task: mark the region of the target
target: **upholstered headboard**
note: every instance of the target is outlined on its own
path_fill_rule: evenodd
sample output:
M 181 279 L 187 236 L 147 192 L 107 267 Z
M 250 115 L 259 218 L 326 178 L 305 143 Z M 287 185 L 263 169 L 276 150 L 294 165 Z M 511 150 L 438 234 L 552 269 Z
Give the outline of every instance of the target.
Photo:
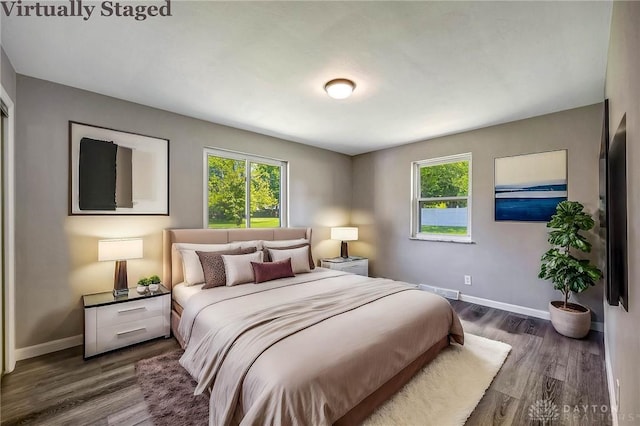
M 176 256 L 172 256 L 172 244 L 177 243 L 221 244 L 238 241 L 265 240 L 284 240 L 304 238 L 311 240 L 311 228 L 247 228 L 243 229 L 167 229 L 163 231 L 163 284 L 169 289 L 174 285 L 183 281 L 183 274 L 181 262 Z

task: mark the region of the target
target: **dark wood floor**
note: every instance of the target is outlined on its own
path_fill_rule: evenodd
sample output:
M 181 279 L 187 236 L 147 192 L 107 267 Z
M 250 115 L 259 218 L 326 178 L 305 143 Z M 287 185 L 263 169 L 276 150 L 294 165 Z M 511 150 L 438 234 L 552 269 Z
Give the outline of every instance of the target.
M 468 421 L 466 425 L 611 425 L 605 366 L 603 334 L 592 330 L 584 340 L 569 339 L 558 334 L 548 321 L 458 301 L 450 301 L 458 313 L 466 332 L 505 342 L 513 347 L 505 363 Z M 557 419 L 542 423 L 545 415 L 552 415 L 558 413 Z M 548 408 L 536 411 L 536 407 L 542 408 L 546 400 Z
M 529 414 L 531 405 L 548 401 L 549 409 L 537 412 L 548 415 L 557 412 L 558 418 L 544 425 L 611 425 L 608 413 L 602 414 L 601 406 L 608 404 L 602 333 L 593 332 L 584 340 L 573 340 L 558 335 L 547 321 L 453 300 L 452 305 L 459 314 L 466 332 L 506 342 L 513 346 L 512 351 L 487 392 L 468 421 L 466 425 L 543 425 L 542 420 L 532 420 Z M 84 361 L 82 357 L 82 348 L 78 347 L 19 362 L 14 372 L 3 377 L 0 397 L 2 425 L 22 424 L 57 425 L 151 425 L 150 417 L 140 390 L 136 382 L 134 367 L 136 361 L 170 351 L 179 347 L 174 339 L 161 339 Z

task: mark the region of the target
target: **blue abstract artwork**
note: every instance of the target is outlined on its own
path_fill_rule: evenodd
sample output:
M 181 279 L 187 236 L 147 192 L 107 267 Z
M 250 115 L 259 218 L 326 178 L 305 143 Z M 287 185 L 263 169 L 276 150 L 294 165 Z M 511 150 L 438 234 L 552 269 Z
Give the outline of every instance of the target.
M 556 206 L 562 201 L 567 200 L 567 150 L 556 151 L 499 158 L 495 159 L 495 221 L 522 221 L 547 222 L 555 212 Z

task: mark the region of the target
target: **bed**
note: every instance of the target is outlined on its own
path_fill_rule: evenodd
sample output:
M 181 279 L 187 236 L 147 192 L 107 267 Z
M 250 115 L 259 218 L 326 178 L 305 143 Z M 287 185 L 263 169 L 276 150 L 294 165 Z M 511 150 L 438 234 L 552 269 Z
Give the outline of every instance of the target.
M 201 286 L 185 286 L 181 259 L 174 245 L 182 243 L 223 244 L 238 241 L 269 241 L 311 239 L 310 228 L 280 228 L 274 229 L 210 230 L 202 229 L 164 230 L 163 282 L 172 289 L 172 332 L 185 350 L 181 363 L 199 383 L 196 392 L 210 391 L 210 425 L 235 424 L 358 424 L 396 392 L 453 340 L 463 344 L 463 330 L 458 318 L 446 299 L 418 290 L 415 285 L 378 278 L 371 278 L 320 268 L 307 273 L 257 284 L 246 284 L 202 290 Z

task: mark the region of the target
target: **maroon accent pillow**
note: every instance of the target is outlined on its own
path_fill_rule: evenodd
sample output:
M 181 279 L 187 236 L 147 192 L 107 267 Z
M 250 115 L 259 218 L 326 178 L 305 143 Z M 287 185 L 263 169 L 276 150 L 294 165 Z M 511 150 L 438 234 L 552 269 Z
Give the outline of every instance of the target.
M 266 247 L 263 249 L 264 253 L 264 257 L 265 262 L 270 262 L 272 261 L 268 250 L 286 250 L 299 248 L 307 246 L 309 247 L 308 256 L 309 254 L 309 266 L 311 270 L 315 269 L 315 263 L 311 251 L 311 247 L 309 243 L 305 243 L 296 245 L 284 247 Z
M 293 272 L 291 262 L 291 257 L 281 261 L 263 263 L 251 262 L 254 273 L 256 284 L 281 278 L 294 277 L 295 275 Z
M 207 289 L 226 285 L 226 276 L 224 262 L 221 255 L 237 255 L 254 253 L 256 250 L 255 246 L 250 248 L 211 252 L 196 251 L 202 266 L 205 279 L 205 284 L 201 289 Z

